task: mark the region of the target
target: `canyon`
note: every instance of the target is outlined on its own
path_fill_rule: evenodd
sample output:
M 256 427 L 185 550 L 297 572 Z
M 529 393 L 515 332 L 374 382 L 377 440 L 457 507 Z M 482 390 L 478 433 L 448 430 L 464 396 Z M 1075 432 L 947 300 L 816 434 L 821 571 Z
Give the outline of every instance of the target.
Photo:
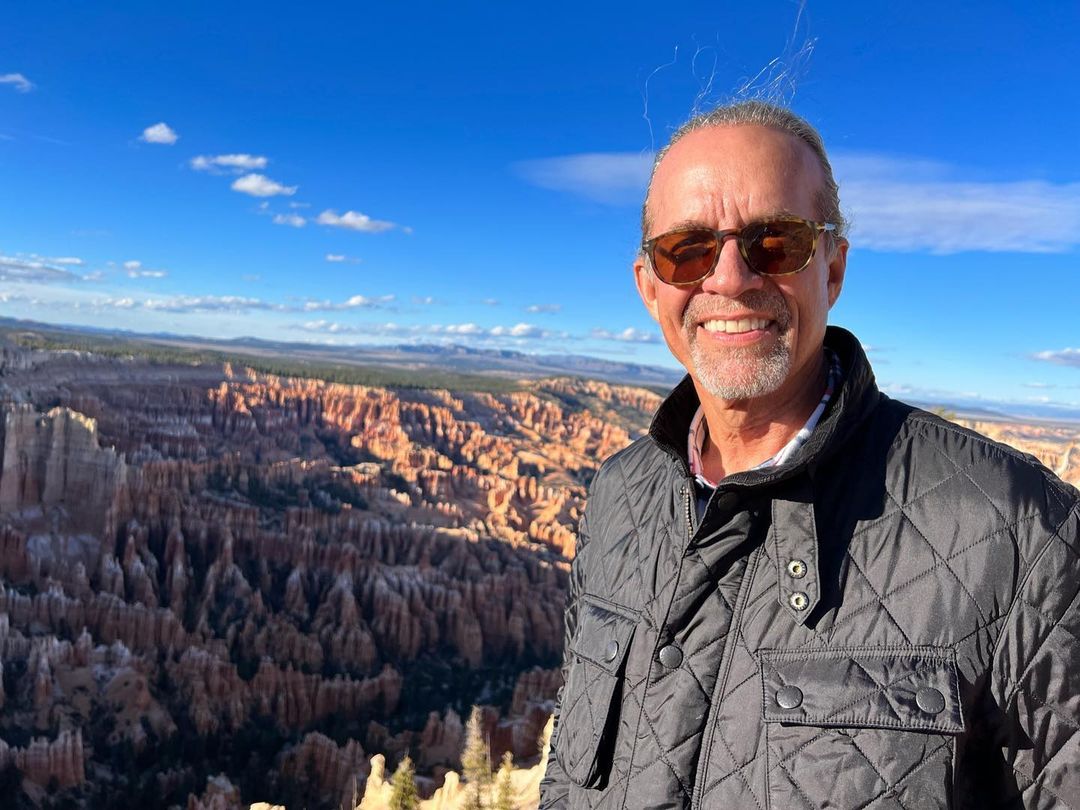
M 328 809 L 363 794 L 373 755 L 392 763 L 411 752 L 425 793 L 432 793 L 458 764 L 467 712 L 480 703 L 494 758 L 508 750 L 519 764 L 535 765 L 557 687 L 567 573 L 588 483 L 601 460 L 642 433 L 660 396 L 648 390 L 568 378 L 493 385 L 489 391 L 377 387 L 271 374 L 229 363 L 205 364 L 62 349 L 27 348 L 9 340 L 0 353 L 0 668 L 0 793 L 18 795 L 13 806 L 177 806 L 264 801 Z
M 540 778 L 562 647 L 562 613 L 576 526 L 599 461 L 643 434 L 662 396 L 649 389 L 568 377 L 450 385 L 367 385 L 276 374 L 237 363 L 39 346 L 7 335 L 0 344 L 0 789 L 6 807 L 239 807 L 262 801 L 293 808 L 382 807 L 393 763 L 410 754 L 427 807 L 458 807 L 460 758 L 470 706 L 479 705 L 494 762 L 508 751 L 516 764 L 514 787 L 525 807 Z M 981 422 L 968 425 L 1030 453 L 1068 481 L 1080 483 L 1080 426 Z

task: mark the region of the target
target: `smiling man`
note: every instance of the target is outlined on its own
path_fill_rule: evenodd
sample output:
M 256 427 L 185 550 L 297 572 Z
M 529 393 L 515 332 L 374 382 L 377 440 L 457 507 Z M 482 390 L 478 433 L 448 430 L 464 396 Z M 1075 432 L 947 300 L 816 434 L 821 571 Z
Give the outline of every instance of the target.
M 643 243 L 634 270 L 639 295 L 688 375 L 660 406 L 647 436 L 606 461 L 592 483 L 571 576 L 562 689 L 541 808 L 815 808 L 1080 807 L 1080 509 L 1077 492 L 1026 456 L 878 393 L 867 359 L 854 336 L 825 322 L 844 284 L 848 246 L 836 183 L 818 133 L 791 112 L 758 101 L 722 107 L 683 125 L 658 155 L 643 211 Z

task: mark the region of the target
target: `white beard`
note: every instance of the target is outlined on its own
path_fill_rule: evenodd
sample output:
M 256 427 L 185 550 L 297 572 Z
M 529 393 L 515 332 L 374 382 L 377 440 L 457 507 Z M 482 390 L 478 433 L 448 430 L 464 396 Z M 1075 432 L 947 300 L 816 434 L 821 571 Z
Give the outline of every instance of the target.
M 707 317 L 718 318 L 736 311 L 734 306 L 728 307 L 727 312 L 708 300 L 709 296 L 696 296 L 689 302 L 684 314 L 684 328 L 687 332 L 693 376 L 712 396 L 726 400 L 745 400 L 760 397 L 777 390 L 787 378 L 791 369 L 791 354 L 789 342 L 790 312 L 782 296 L 776 291 L 752 290 L 735 299 L 742 308 L 766 315 L 776 322 L 780 338 L 763 353 L 758 347 L 736 347 L 725 349 L 704 346 L 697 339 L 697 324 Z

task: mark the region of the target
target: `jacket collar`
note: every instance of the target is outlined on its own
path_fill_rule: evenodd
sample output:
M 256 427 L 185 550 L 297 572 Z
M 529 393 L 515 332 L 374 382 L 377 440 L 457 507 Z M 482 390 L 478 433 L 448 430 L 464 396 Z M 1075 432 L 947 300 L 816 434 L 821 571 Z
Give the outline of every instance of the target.
M 823 460 L 843 444 L 877 405 L 880 398 L 872 370 L 859 341 L 853 334 L 839 327 L 828 326 L 823 344 L 837 353 L 844 372 L 843 382 L 815 430 L 791 460 L 781 467 L 740 473 L 730 477 L 730 483 L 750 485 L 789 477 L 809 464 Z M 689 477 L 689 464 L 686 456 L 687 438 L 691 420 L 700 403 L 691 377 L 687 374 L 662 403 L 652 421 L 648 434 L 664 451 L 680 462 L 685 473 Z

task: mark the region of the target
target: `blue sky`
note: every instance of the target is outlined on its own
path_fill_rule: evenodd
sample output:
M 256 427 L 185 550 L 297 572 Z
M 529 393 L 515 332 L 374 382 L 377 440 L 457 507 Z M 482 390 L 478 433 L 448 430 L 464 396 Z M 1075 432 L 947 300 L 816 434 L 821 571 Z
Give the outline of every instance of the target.
M 7 8 L 5 45 L 0 60 L 0 314 L 54 322 L 224 337 L 245 336 L 341 343 L 447 341 L 541 352 L 574 352 L 656 364 L 673 363 L 633 290 L 631 271 L 648 156 L 689 113 L 749 88 L 785 100 L 823 131 L 854 227 L 846 286 L 831 321 L 851 328 L 869 348 L 880 381 L 892 392 L 968 394 L 995 400 L 1080 405 L 1080 170 L 1077 160 L 1080 96 L 1074 77 L 1080 6 L 1070 3 L 799 3 L 765 0 L 753 3 L 352 3 L 303 8 L 293 3 L 184 3 L 180 9 L 149 3 L 17 3 Z

